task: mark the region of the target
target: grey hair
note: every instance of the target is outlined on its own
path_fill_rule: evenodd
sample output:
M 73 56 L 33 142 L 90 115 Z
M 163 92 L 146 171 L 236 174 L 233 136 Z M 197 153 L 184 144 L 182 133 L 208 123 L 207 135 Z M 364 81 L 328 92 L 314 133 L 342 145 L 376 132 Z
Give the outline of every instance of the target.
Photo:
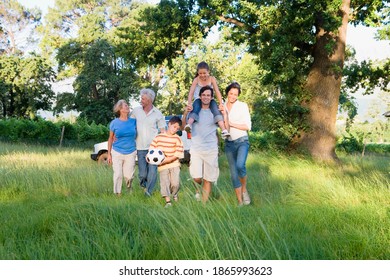
M 144 88 L 140 91 L 141 96 L 144 95 L 148 96 L 148 97 L 152 102 L 153 103 L 155 98 L 155 94 L 156 95 L 154 91 L 152 89 Z
M 121 115 L 120 114 L 120 110 L 121 110 L 124 103 L 128 104 L 127 103 L 126 100 L 122 99 L 120 100 L 114 105 L 113 110 L 114 114 L 117 116 Z

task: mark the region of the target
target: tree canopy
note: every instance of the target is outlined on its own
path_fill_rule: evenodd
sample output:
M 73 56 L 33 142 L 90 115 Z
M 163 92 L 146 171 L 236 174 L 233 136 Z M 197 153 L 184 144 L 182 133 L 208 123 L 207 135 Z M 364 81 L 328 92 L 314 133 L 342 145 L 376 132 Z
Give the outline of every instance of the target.
M 113 118 L 112 107 L 116 101 L 123 98 L 128 99 L 132 96 L 137 94 L 139 86 L 138 75 L 134 66 L 136 61 L 122 57 L 119 52 L 119 47 L 121 43 L 115 33 L 125 20 L 132 20 L 141 8 L 145 6 L 131 1 L 112 0 L 100 1 L 87 1 L 76 0 L 72 1 L 57 1 L 55 7 L 48 12 L 47 23 L 41 30 L 44 35 L 42 46 L 55 56 L 58 63 L 58 72 L 59 78 L 70 77 L 76 77 L 74 84 L 74 92 L 66 92 L 58 94 L 56 107 L 54 109 L 56 113 L 72 109 L 81 112 L 80 116 L 90 121 L 106 124 Z
M 260 77 L 263 84 L 274 88 L 265 108 L 264 127 L 285 138 L 294 147 L 305 150 L 314 157 L 323 160 L 332 160 L 336 159 L 335 148 L 336 133 L 335 124 L 338 107 L 345 59 L 346 33 L 348 23 L 380 26 L 388 21 L 388 16 L 385 12 L 390 1 L 356 1 L 342 0 L 322 1 L 318 0 L 300 1 L 226 1 L 222 0 L 208 1 L 163 1 L 151 11 L 142 15 L 143 20 L 147 23 L 155 16 L 160 15 L 169 7 L 175 8 L 182 7 L 186 11 L 185 18 L 170 17 L 170 24 L 188 26 L 189 33 L 173 32 L 180 42 L 192 41 L 201 34 L 205 36 L 216 23 L 231 29 L 230 39 L 237 43 L 247 43 L 247 51 L 256 57 L 256 61 L 264 75 Z M 172 33 L 167 34 L 157 27 L 146 24 L 138 29 L 138 36 L 154 38 L 156 43 L 171 39 Z M 181 51 L 183 44 L 178 45 L 172 44 L 177 47 L 175 52 L 161 53 L 158 62 L 165 58 L 169 60 Z M 383 87 L 388 85 L 384 80 Z
M 31 34 L 39 24 L 41 17 L 40 11 L 33 9 L 26 9 L 14 0 L 0 2 L 0 105 L 0 110 L 2 118 L 9 117 L 25 117 L 34 118 L 38 110 L 42 109 L 44 110 L 51 109 L 54 94 L 51 88 L 51 84 L 54 80 L 55 74 L 48 62 L 39 55 L 35 53 L 27 53 L 31 42 L 30 37 Z M 21 33 L 26 40 L 20 43 Z
M 162 0 L 156 5 L 128 0 L 84 0 L 56 1 L 54 7 L 49 9 L 44 23 L 40 25 L 40 12 L 23 8 L 14 0 L 0 3 L 0 45 L 1 49 L 0 90 L 3 116 L 27 115 L 39 108 L 49 108 L 53 95 L 48 84 L 54 77 L 53 68 L 58 79 L 74 77 L 74 92 L 64 92 L 57 95 L 54 109 L 55 113 L 75 108 L 86 120 L 107 124 L 112 117 L 112 106 L 120 98 L 131 100 L 137 98 L 140 87 L 152 87 L 158 94 L 157 103 L 166 114 L 179 114 L 185 100 L 198 62 L 205 60 L 211 65 L 213 75 L 217 77 L 221 90 L 233 79 L 241 83 L 245 93 L 242 97 L 250 104 L 255 129 L 267 131 L 288 145 L 290 149 L 307 152 L 315 158 L 322 160 L 333 160 L 337 158 L 335 151 L 336 131 L 335 127 L 336 117 L 340 105 L 349 110 L 351 119 L 356 111 L 350 95 L 363 88 L 368 95 L 376 86 L 388 91 L 389 79 L 389 60 L 381 62 L 364 61 L 359 63 L 353 60 L 353 53 L 345 46 L 348 24 L 380 27 L 377 38 L 389 39 L 389 1 L 369 0 L 304 0 L 283 1 L 269 0 L 213 0 L 209 1 L 181 0 Z M 24 29 L 40 31 L 41 37 L 40 43 L 41 53 L 27 56 L 22 47 L 15 45 L 14 35 Z M 209 44 L 204 41 L 211 29 L 217 26 L 223 37 L 217 44 Z

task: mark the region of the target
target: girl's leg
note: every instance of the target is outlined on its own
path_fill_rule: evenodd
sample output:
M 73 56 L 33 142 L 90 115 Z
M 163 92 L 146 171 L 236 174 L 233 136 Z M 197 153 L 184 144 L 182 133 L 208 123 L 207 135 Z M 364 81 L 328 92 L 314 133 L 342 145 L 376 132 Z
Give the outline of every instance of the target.
M 225 138 L 229 136 L 230 135 L 226 128 L 223 118 L 222 114 L 219 110 L 218 106 L 215 100 L 213 98 L 210 103 L 210 109 L 213 114 L 214 118 L 214 121 L 219 124 L 218 125 L 220 128 L 222 132 L 222 137 Z
M 199 121 L 199 113 L 201 109 L 201 101 L 198 97 L 193 103 L 193 110 L 189 113 L 188 117 L 188 121 L 187 124 L 188 124 L 190 128 L 191 126 L 195 121 Z

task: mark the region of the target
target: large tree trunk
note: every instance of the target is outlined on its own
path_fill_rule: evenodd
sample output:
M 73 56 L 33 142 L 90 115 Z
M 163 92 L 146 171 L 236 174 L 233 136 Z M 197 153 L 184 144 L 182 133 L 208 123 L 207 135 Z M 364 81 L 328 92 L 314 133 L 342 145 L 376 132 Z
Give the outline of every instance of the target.
M 313 53 L 314 61 L 309 73 L 305 87 L 310 97 L 309 101 L 303 105 L 309 109 L 309 115 L 308 119 L 310 127 L 310 131 L 305 132 L 302 136 L 299 144 L 305 148 L 315 159 L 326 161 L 334 161 L 337 157 L 335 152 L 336 136 L 336 119 L 338 108 L 342 74 L 342 70 L 344 62 L 346 39 L 346 33 L 347 29 L 350 4 L 350 0 L 343 0 L 340 12 L 342 19 L 342 24 L 339 29 L 337 34 L 326 32 L 322 27 L 321 17 L 317 21 L 317 41 Z M 334 40 L 336 45 L 333 53 L 329 54 L 327 50 L 327 45 L 333 42 Z

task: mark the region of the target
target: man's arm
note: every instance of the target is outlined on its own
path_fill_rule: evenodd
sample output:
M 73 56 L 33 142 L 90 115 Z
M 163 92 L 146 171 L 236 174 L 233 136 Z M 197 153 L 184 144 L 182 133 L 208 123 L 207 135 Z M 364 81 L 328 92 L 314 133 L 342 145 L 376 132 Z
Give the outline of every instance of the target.
M 160 115 L 161 115 L 160 119 L 158 119 L 156 124 L 157 124 L 158 129 L 158 133 L 165 133 L 166 131 L 166 127 L 165 129 L 166 124 L 164 116 L 163 116 L 160 111 Z

